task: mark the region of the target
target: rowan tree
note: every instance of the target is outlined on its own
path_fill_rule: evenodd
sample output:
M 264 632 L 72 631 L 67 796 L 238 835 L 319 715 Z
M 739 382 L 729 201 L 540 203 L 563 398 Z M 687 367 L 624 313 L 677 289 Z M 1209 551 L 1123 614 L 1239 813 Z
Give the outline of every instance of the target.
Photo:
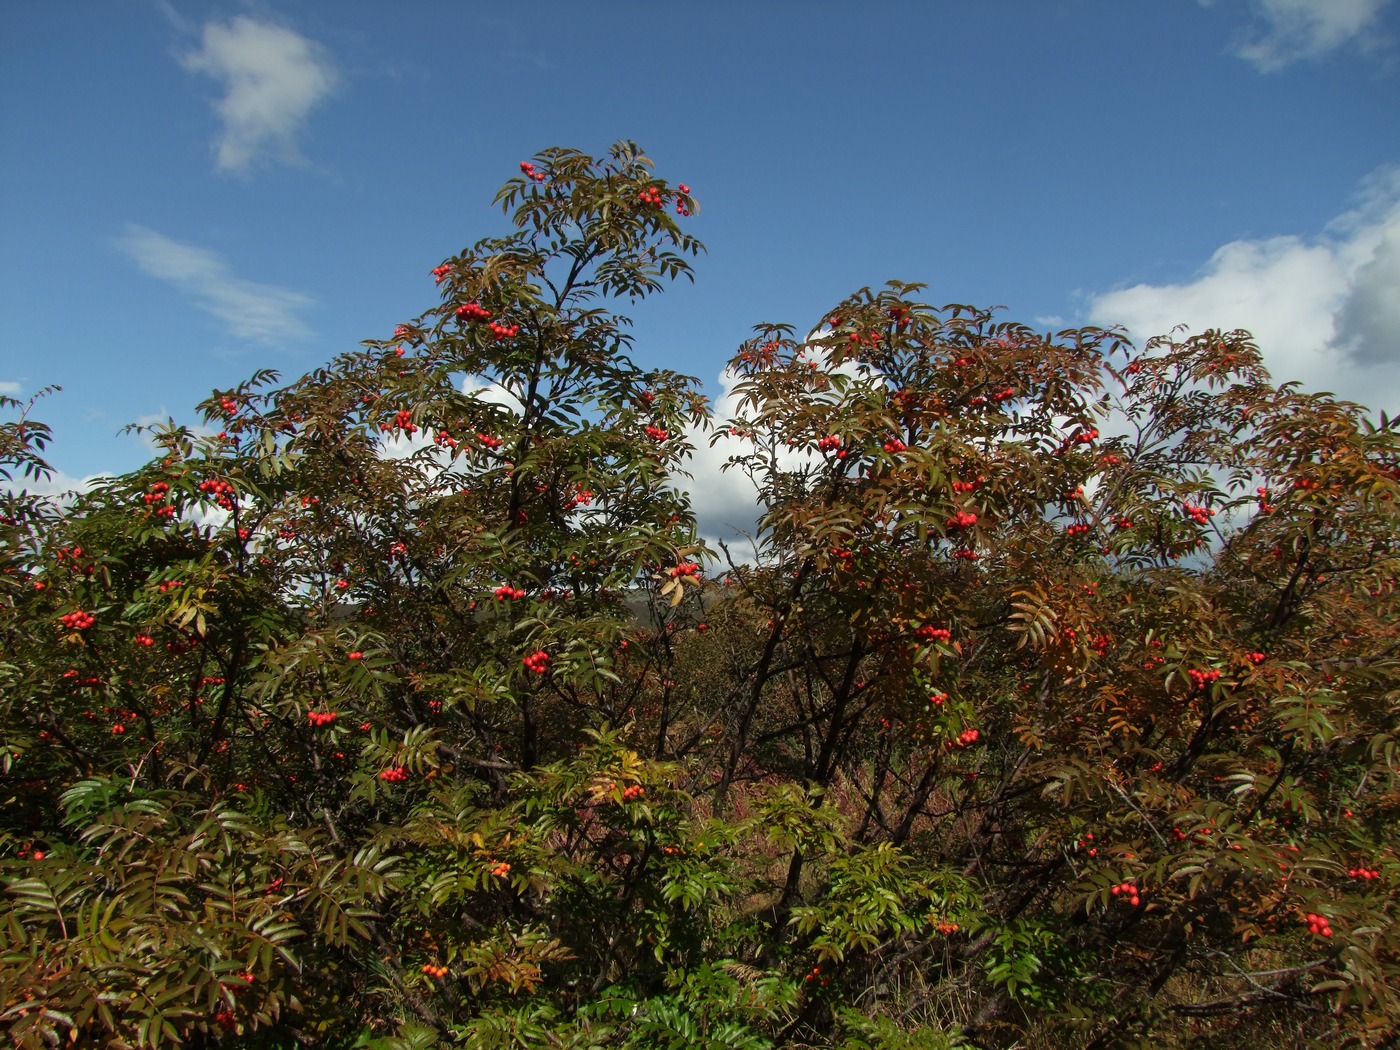
M 975 877 L 982 910 L 961 953 L 937 971 L 930 995 L 977 987 L 982 1001 L 968 1030 L 994 1043 L 1007 1028 L 1110 1046 L 1135 1034 L 1148 1046 L 1210 1030 L 1210 1039 L 1249 1038 L 1250 1025 L 1301 1025 L 1317 1039 L 1381 1041 L 1394 1035 L 1393 873 L 1397 440 L 1392 422 L 1330 397 L 1272 385 L 1247 332 L 1153 339 L 1140 355 L 1117 333 L 1089 328 L 1046 335 L 963 305 L 936 309 L 916 300 L 917 286 L 894 284 L 841 302 L 800 340 L 786 327 L 764 326 L 736 357 L 738 413 L 714 439 L 741 446 L 730 462 L 761 483 L 761 564 L 734 569 L 766 638 L 730 702 L 734 730 L 719 785 L 777 769 L 819 786 L 813 805 L 839 804 L 865 843 L 891 843 L 934 868 Z M 862 989 L 932 980 L 926 936 L 879 946 L 880 977 L 859 976 Z M 794 849 L 776 908 L 804 897 L 807 856 Z
M 123 1046 L 836 1047 L 1295 1045 L 1297 1038 L 1380 1047 L 1395 1038 L 1396 550 L 1400 442 L 1388 417 L 1270 380 L 1247 333 L 1215 331 L 1133 345 L 1117 330 L 1042 332 L 979 308 L 924 304 L 917 284 L 858 291 L 802 329 L 766 324 L 735 355 L 737 414 L 715 422 L 695 379 L 635 364 L 623 307 L 691 274 L 690 190 L 661 180 L 634 144 L 598 157 L 554 148 L 523 164 L 497 197 L 511 226 L 434 267 L 437 301 L 421 315 L 290 383 L 266 372 L 201 404 L 202 426 L 160 425 L 152 462 L 62 499 L 26 491 L 49 472 L 35 403 L 1 398 L 0 592 L 0 1015 L 15 1046 Z M 757 486 L 754 556 L 727 562 L 703 543 L 678 475 L 695 440 L 721 442 Z

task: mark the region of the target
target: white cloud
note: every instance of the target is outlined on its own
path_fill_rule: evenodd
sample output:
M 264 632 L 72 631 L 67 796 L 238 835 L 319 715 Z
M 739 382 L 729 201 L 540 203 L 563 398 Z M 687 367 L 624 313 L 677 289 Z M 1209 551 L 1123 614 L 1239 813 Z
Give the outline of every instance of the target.
M 64 503 L 73 496 L 88 491 L 100 482 L 111 479 L 111 474 L 94 474 L 79 478 L 57 470 L 47 477 L 41 478 L 25 477 L 21 471 L 7 481 L 0 476 L 0 490 L 15 494 L 26 491 L 32 495 L 49 497 Z
M 20 383 L 12 381 L 0 381 L 0 394 L 13 396 L 18 394 L 21 389 Z
M 232 335 L 240 339 L 271 345 L 278 345 L 310 336 L 310 331 L 296 313 L 312 304 L 312 300 L 304 294 L 235 277 L 221 258 L 212 251 L 177 241 L 139 225 L 129 224 L 118 245 L 147 274 L 175 285 L 200 308 L 225 324 Z
M 313 107 L 335 88 L 337 74 L 319 46 L 288 28 L 240 16 L 227 24 L 207 23 L 204 27 L 202 49 L 183 56 L 182 63 L 187 70 L 207 74 L 224 84 L 225 95 L 214 105 L 223 125 L 216 147 L 216 167 L 227 172 L 246 172 L 254 162 L 270 156 L 289 164 L 301 160 L 295 137 Z
M 739 467 L 723 468 L 730 457 L 747 453 L 753 447 L 748 441 L 730 436 L 721 430 L 713 447 L 711 441 L 718 432 L 692 428 L 685 436 L 695 448 L 692 456 L 682 465 L 691 478 L 673 476 L 672 483 L 679 490 L 688 493 L 700 533 L 715 550 L 719 539 L 732 545 L 736 559 L 753 560 L 754 553 L 746 535 L 753 536 L 760 510 L 757 486 Z M 739 377 L 726 369 L 719 377 L 723 392 L 713 405 L 713 417 L 718 427 L 738 412 L 738 398 L 732 393 Z
M 1371 179 L 1361 206 L 1335 219 L 1316 237 L 1285 236 L 1232 242 L 1220 247 L 1192 280 L 1180 284 L 1140 285 L 1099 294 L 1090 300 L 1089 320 L 1097 325 L 1124 324 L 1139 342 L 1182 325 L 1194 332 L 1210 328 L 1250 330 L 1255 336 L 1275 381 L 1299 380 L 1308 390 L 1326 390 L 1374 409 L 1400 410 L 1400 168 Z
M 1364 51 L 1376 46 L 1380 12 L 1391 0 L 1255 0 L 1253 7 L 1264 23 L 1264 32 L 1240 45 L 1235 53 L 1262 72 L 1274 72 L 1296 61 L 1319 59 L 1353 42 Z
M 462 393 L 476 396 L 480 401 L 504 408 L 513 414 L 520 415 L 524 409 L 523 403 L 518 396 L 497 383 L 488 381 L 479 375 L 470 374 L 465 376 L 462 385 Z
M 757 532 L 757 523 L 762 511 L 758 485 L 738 464 L 725 469 L 731 458 L 752 453 L 754 446 L 749 439 L 728 433 L 726 422 L 740 415 L 740 399 L 734 391 L 741 377 L 727 369 L 718 376 L 722 392 L 713 405 L 714 430 L 691 429 L 685 434 L 695 451 L 682 466 L 692 477 L 672 477 L 672 485 L 689 495 L 700 533 L 713 548 L 720 539 L 730 544 L 735 560 L 754 561 L 758 557 L 751 541 Z M 809 343 L 802 355 L 804 360 L 815 361 L 823 371 L 879 384 L 885 380 L 866 366 L 850 362 L 832 367 L 825 349 L 812 342 L 825 332 L 815 328 L 808 336 Z M 778 465 L 785 470 L 796 470 L 819 462 L 819 455 L 810 449 L 783 449 L 778 451 Z M 842 397 L 833 393 L 825 396 L 834 403 Z M 856 386 L 845 396 L 858 397 Z

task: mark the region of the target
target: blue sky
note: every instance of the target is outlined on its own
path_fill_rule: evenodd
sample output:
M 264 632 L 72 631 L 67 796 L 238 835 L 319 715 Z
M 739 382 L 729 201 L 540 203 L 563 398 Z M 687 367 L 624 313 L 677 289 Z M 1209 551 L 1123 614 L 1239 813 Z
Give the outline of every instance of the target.
M 506 229 L 490 198 L 521 160 L 552 144 L 600 152 L 619 137 L 637 140 L 669 181 L 689 183 L 702 208 L 690 227 L 708 246 L 694 285 L 679 285 L 637 316 L 638 360 L 697 374 L 718 397 L 722 364 L 760 320 L 809 325 L 852 289 L 896 279 L 927 282 L 929 301 L 1007 305 L 1009 317 L 1049 326 L 1124 323 L 1141 339 L 1179 324 L 1252 328 L 1277 374 L 1393 411 L 1400 408 L 1400 6 L 1390 0 L 1102 0 L 628 3 L 618 2 L 196 2 L 192 0 L 3 0 L 0 28 L 0 392 L 23 398 L 48 383 L 64 386 L 37 414 L 55 426 L 60 483 L 139 465 L 150 450 L 120 427 L 169 415 L 193 423 L 195 402 L 265 366 L 295 377 L 435 303 L 430 267 L 474 240 Z

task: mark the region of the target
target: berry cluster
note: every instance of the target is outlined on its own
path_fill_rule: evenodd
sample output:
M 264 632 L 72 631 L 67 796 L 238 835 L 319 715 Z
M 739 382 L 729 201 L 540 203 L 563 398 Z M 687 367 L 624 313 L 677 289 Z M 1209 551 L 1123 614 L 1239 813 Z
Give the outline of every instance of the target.
M 1333 934 L 1328 920 L 1325 916 L 1310 912 L 1306 912 L 1304 919 L 1310 933 L 1329 939 Z
M 541 650 L 523 657 L 522 662 L 526 669 L 535 673 L 542 674 L 547 670 L 550 657 L 547 652 Z
M 1098 438 L 1100 431 L 1096 428 L 1091 427 L 1077 433 L 1073 438 L 1073 442 L 1077 444 L 1087 444 L 1091 443 Z
M 565 505 L 565 510 L 570 510 L 581 505 L 586 506 L 591 505 L 594 498 L 594 492 L 580 488 L 569 498 Z
M 144 502 L 149 506 L 162 502 L 166 499 L 170 487 L 168 483 L 162 482 L 157 482 L 151 486 L 150 490 L 142 496 Z
M 1188 501 L 1183 503 L 1183 509 L 1187 516 L 1196 523 L 1203 526 L 1208 524 L 1210 518 L 1214 516 L 1215 510 L 1206 506 L 1201 506 L 1193 505 Z
M 980 560 L 980 554 L 969 548 L 954 550 L 952 557 L 959 559 L 973 561 Z
M 1075 523 L 1066 527 L 1066 534 L 1069 536 L 1075 536 L 1087 533 L 1091 530 L 1091 525 L 1087 523 Z
M 1189 669 L 1187 673 L 1193 684 L 1196 689 L 1203 689 L 1208 685 L 1213 683 L 1221 677 L 1221 671 L 1215 669 L 1207 670 Z
M 1129 904 L 1135 907 L 1140 905 L 1140 897 L 1137 888 L 1133 882 L 1126 881 L 1111 887 L 1110 892 L 1113 896 L 1121 896 L 1125 898 Z
M 1275 505 L 1268 501 L 1269 493 L 1268 488 L 1260 486 L 1256 490 L 1258 501 L 1258 506 L 1260 514 L 1268 514 L 1274 511 Z
M 652 186 L 639 192 L 637 199 L 641 203 L 659 209 L 664 207 L 665 203 L 665 197 L 658 187 Z
M 359 651 L 353 651 L 346 655 L 349 660 L 356 661 L 363 659 L 363 653 Z
M 641 797 L 645 794 L 645 788 L 640 785 L 632 785 L 623 790 L 622 796 L 625 801 L 633 801 Z
M 200 491 L 213 496 L 217 504 L 222 508 L 230 511 L 234 509 L 232 497 L 234 490 L 232 484 L 226 481 L 217 479 L 209 479 L 200 483 L 198 487 Z
M 459 320 L 470 322 L 477 321 L 484 321 L 490 319 L 492 315 L 490 311 L 483 307 L 477 302 L 471 302 L 457 307 L 455 314 Z
M 980 736 L 979 730 L 973 728 L 969 728 L 960 733 L 956 739 L 945 742 L 945 747 L 950 750 L 956 748 L 961 749 L 966 748 L 977 742 Z
M 668 574 L 669 578 L 674 579 L 681 577 L 688 577 L 693 578 L 698 576 L 700 572 L 700 567 L 697 563 L 687 562 L 678 565 L 671 569 Z
M 946 702 L 948 698 L 948 694 L 944 693 L 934 693 L 929 696 L 928 701 L 932 706 L 940 706 Z
M 646 436 L 655 442 L 661 443 L 667 440 L 669 435 L 667 430 L 651 425 L 645 425 L 644 430 Z
M 519 324 L 508 325 L 498 322 L 492 321 L 489 326 L 495 337 L 498 341 L 513 338 L 518 335 L 520 328 Z
M 504 877 L 508 875 L 511 869 L 511 865 L 509 863 L 502 861 L 490 868 L 490 874 L 497 877 Z
M 309 721 L 312 726 L 319 727 L 334 723 L 338 717 L 338 713 L 333 711 L 319 712 L 311 710 L 308 714 Z
M 85 630 L 91 627 L 95 622 L 95 617 L 84 611 L 79 610 L 63 615 L 60 619 L 64 626 L 72 630 Z
M 1097 855 L 1097 848 L 1093 845 L 1094 837 L 1093 832 L 1087 832 L 1079 841 L 1080 848 L 1085 849 L 1088 856 L 1092 858 Z
M 438 445 L 451 448 L 455 450 L 458 446 L 459 442 L 446 429 L 440 429 L 436 436 L 435 441 Z
M 960 493 L 965 493 L 973 491 L 986 481 L 985 476 L 980 476 L 975 480 L 966 481 L 960 480 L 956 480 L 952 482 L 952 487 L 955 492 Z
M 969 511 L 960 511 L 947 520 L 947 527 L 951 529 L 959 529 L 972 526 L 977 522 L 978 518 L 976 513 Z
M 494 589 L 493 594 L 497 601 L 524 599 L 526 596 L 526 591 L 516 588 L 508 584 L 504 584 Z
M 392 767 L 382 770 L 378 778 L 387 782 L 398 783 L 406 780 L 408 776 L 407 771 L 401 767 Z
M 946 936 L 956 933 L 959 929 L 959 924 L 945 921 L 938 921 L 935 925 L 936 931 L 940 934 Z
M 525 176 L 537 183 L 541 183 L 546 180 L 546 176 L 543 172 L 537 171 L 533 164 L 529 162 L 520 162 L 520 169 Z
M 829 986 L 830 982 L 830 977 L 822 974 L 820 965 L 814 965 L 810 971 L 804 977 L 804 981 L 824 987 Z
M 1263 663 L 1266 658 L 1266 654 L 1259 651 L 1254 651 L 1246 655 L 1246 659 L 1253 664 L 1257 666 Z
M 918 638 L 931 641 L 944 641 L 946 642 L 951 640 L 951 632 L 945 628 L 937 628 L 930 625 L 925 625 L 917 629 L 915 633 Z
M 150 636 L 143 633 L 138 633 L 135 638 L 136 643 L 144 647 L 151 647 L 154 643 L 154 639 Z
M 899 438 L 890 438 L 884 442 L 882 447 L 885 452 L 893 454 L 901 453 L 908 448 Z
M 864 343 L 869 345 L 873 349 L 881 348 L 884 338 L 882 332 L 872 331 L 864 335 L 852 331 L 847 338 L 848 342 L 854 346 Z M 974 398 L 972 403 L 979 404 L 983 402 L 985 398 Z
M 505 443 L 502 439 L 486 433 L 478 433 L 477 436 L 479 443 L 488 449 L 494 450 L 499 448 Z
M 440 283 L 451 271 L 452 267 L 448 264 L 443 264 L 434 268 L 431 272 L 435 279 L 435 283 Z M 398 332 L 396 329 L 396 337 Z
M 431 977 L 438 978 L 446 976 L 449 971 L 448 967 L 429 963 L 422 966 L 421 971 Z
M 1367 867 L 1363 865 L 1348 869 L 1348 875 L 1354 878 L 1369 880 L 1379 879 L 1382 875 L 1378 870 Z

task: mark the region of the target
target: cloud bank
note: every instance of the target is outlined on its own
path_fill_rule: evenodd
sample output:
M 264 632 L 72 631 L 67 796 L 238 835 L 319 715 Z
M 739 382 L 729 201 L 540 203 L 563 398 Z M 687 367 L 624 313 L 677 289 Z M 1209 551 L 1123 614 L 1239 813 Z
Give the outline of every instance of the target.
M 1337 217 L 1316 237 L 1287 236 L 1232 241 L 1218 249 L 1192 279 L 1179 284 L 1141 284 L 1092 296 L 1087 317 L 1093 324 L 1125 326 L 1139 342 L 1183 324 L 1192 331 L 1245 328 L 1254 334 L 1275 381 L 1300 381 L 1306 390 L 1325 390 L 1389 414 L 1400 410 L 1400 169 L 1389 170 L 1370 179 L 1358 207 Z
M 298 316 L 298 312 L 310 306 L 313 301 L 304 294 L 235 277 L 218 253 L 178 241 L 139 225 L 130 224 L 117 245 L 147 274 L 174 285 L 197 307 L 222 322 L 231 335 L 242 340 L 277 346 L 307 337 L 312 333 Z
M 337 73 L 318 45 L 288 28 L 240 16 L 225 24 L 209 23 L 204 26 L 201 49 L 181 57 L 185 69 L 207 75 L 222 83 L 225 93 L 214 106 L 223 126 L 215 147 L 216 167 L 223 172 L 245 173 L 256 163 L 272 159 L 297 164 L 302 158 L 295 142 L 312 108 L 331 93 L 337 82 Z

